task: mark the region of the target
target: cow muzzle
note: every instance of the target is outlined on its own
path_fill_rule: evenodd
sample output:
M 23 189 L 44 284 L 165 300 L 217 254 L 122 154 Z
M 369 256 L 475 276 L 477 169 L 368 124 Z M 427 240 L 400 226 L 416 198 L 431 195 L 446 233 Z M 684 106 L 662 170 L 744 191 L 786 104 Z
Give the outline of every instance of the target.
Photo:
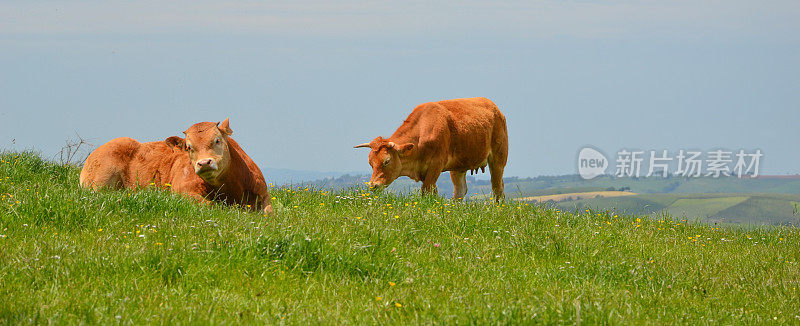
M 387 186 L 387 185 L 375 182 L 370 182 L 368 185 L 370 190 L 373 191 L 380 191 L 384 190 Z
M 201 159 L 196 161 L 194 168 L 195 168 L 195 172 L 199 175 L 205 174 L 212 173 L 218 170 L 217 162 L 213 159 L 209 158 Z

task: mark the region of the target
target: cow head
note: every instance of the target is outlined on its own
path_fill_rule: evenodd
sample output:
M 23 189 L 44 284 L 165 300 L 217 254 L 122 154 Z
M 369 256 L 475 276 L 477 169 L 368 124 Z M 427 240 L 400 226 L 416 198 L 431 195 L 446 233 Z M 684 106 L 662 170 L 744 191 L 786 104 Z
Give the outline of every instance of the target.
M 227 171 L 230 161 L 230 151 L 227 137 L 233 133 L 229 125 L 229 121 L 227 118 L 221 122 L 203 122 L 195 124 L 185 131 L 185 139 L 175 136 L 170 137 L 165 140 L 167 144 L 175 148 L 188 152 L 190 160 L 197 175 L 213 185 L 218 185 L 217 179 Z
M 400 176 L 403 169 L 403 165 L 402 158 L 408 156 L 414 148 L 414 144 L 410 143 L 401 144 L 397 144 L 381 137 L 378 137 L 371 142 L 358 145 L 353 148 L 367 147 L 371 149 L 369 156 L 369 163 L 373 170 L 372 176 L 369 184 L 370 188 L 377 189 L 382 189 L 389 185 Z

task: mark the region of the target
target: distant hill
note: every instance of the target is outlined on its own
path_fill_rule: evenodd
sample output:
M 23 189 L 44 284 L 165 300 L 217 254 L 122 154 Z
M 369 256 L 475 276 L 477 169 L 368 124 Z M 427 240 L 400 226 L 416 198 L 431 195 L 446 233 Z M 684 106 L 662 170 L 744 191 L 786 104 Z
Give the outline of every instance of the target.
M 576 192 L 599 191 L 618 191 L 622 190 L 642 194 L 671 193 L 769 193 L 800 194 L 800 177 L 792 176 L 745 178 L 740 179 L 735 177 L 713 178 L 708 177 L 692 178 L 669 177 L 665 178 L 616 178 L 612 176 L 603 176 L 590 180 L 585 180 L 576 175 L 565 175 L 563 176 L 543 176 L 528 178 L 510 177 L 504 178 L 506 195 L 516 198 Z M 363 186 L 363 183 L 369 180 L 369 175 L 359 175 L 353 174 L 305 182 L 311 185 L 340 189 L 355 186 Z M 492 193 L 487 173 L 479 175 L 481 179 L 467 175 L 468 196 L 485 196 Z M 391 185 L 390 191 L 401 192 L 418 190 L 421 184 L 406 177 L 401 177 Z M 452 184 L 448 173 L 443 173 L 437 183 L 440 195 L 450 196 L 452 192 Z

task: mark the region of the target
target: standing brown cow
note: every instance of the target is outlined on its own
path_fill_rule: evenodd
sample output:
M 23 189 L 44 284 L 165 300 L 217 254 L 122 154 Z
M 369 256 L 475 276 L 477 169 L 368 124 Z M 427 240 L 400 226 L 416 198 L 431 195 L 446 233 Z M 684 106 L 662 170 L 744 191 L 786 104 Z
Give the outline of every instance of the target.
M 170 186 L 173 191 L 191 196 L 201 201 L 217 200 L 230 204 L 237 204 L 269 214 L 273 213 L 270 196 L 262 173 L 254 162 L 230 136 L 232 132 L 227 118 L 222 122 L 203 122 L 195 124 L 185 131 L 186 139 L 175 136 L 170 137 L 163 141 L 141 143 L 133 139 L 124 137 L 114 139 L 99 147 L 88 156 L 80 175 L 80 185 L 83 187 L 116 189 L 142 187 L 152 184 L 159 186 Z
M 506 164 L 508 152 L 508 141 L 505 117 L 494 103 L 487 98 L 479 97 L 425 103 L 417 106 L 390 138 L 377 137 L 372 141 L 354 147 L 370 147 L 369 164 L 374 168 L 369 186 L 381 188 L 387 186 L 400 176 L 407 176 L 414 180 L 423 182 L 422 193 L 437 193 L 436 182 L 442 172 L 449 171 L 454 185 L 453 199 L 462 199 L 467 192 L 466 177 L 467 171 L 483 170 L 488 164 L 491 175 L 492 188 L 496 201 L 504 197 L 503 171 Z

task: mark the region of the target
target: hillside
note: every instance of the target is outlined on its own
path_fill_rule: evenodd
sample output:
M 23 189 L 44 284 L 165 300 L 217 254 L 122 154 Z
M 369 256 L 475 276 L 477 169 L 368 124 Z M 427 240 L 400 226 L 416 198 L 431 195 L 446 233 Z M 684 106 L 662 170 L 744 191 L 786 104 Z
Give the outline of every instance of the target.
M 78 168 L 48 163 L 33 153 L 0 153 L 0 320 L 0 324 L 118 324 L 310 324 L 582 324 L 797 324 L 800 307 L 800 231 L 792 227 L 738 228 L 713 226 L 616 214 L 603 211 L 566 212 L 514 201 L 498 204 L 482 201 L 462 203 L 431 196 L 372 194 L 361 188 L 338 190 L 307 188 L 271 188 L 280 215 L 271 218 L 221 205 L 204 206 L 164 189 L 92 192 L 77 187 Z
M 576 200 L 598 198 L 606 198 L 637 195 L 635 193 L 624 191 L 585 191 L 583 192 L 576 192 L 552 194 L 518 198 L 518 200 L 538 203 L 551 202 L 573 201 Z
M 647 215 L 653 217 L 657 217 L 665 213 L 676 218 L 709 223 L 730 223 L 748 225 L 797 225 L 800 220 L 797 210 L 797 206 L 800 201 L 800 195 L 790 194 L 643 194 L 622 197 L 604 198 L 591 198 L 559 202 L 553 205 L 560 209 L 570 211 L 601 208 L 621 213 Z

